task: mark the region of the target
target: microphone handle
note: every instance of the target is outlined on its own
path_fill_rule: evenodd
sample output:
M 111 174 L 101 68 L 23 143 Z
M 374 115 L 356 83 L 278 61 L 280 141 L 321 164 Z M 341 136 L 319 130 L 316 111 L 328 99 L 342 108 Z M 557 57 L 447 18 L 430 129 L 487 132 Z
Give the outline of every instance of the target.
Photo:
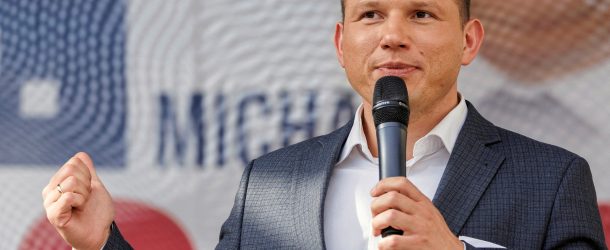
M 382 237 L 384 238 L 391 235 L 403 235 L 404 232 L 401 230 L 395 229 L 391 227 L 386 227 L 388 228 L 382 229 Z
M 406 177 L 406 147 L 407 127 L 401 123 L 395 122 L 386 122 L 378 125 L 376 130 L 377 134 L 379 155 L 379 180 L 390 177 L 401 176 Z M 382 238 L 391 235 L 403 235 L 403 231 L 389 227 L 382 230 Z

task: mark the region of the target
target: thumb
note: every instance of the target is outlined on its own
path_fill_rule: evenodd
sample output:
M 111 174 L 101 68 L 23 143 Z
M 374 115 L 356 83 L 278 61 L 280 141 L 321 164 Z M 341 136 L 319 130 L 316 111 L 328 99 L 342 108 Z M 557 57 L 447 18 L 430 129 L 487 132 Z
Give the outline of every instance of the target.
M 81 160 L 87 167 L 92 177 L 92 179 L 99 181 L 100 180 L 97 175 L 96 172 L 93 161 L 89 155 L 87 153 L 83 152 L 80 152 L 73 156 Z

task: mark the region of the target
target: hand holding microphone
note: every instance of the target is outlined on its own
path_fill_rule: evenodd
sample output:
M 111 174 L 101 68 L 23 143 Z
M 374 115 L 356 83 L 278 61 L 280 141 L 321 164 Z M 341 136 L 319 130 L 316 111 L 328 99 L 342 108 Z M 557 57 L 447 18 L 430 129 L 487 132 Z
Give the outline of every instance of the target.
M 448 227 L 442 215 L 430 200 L 414 185 L 406 177 L 406 151 L 407 129 L 410 111 L 407 88 L 403 80 L 395 76 L 387 76 L 379 79 L 376 84 L 374 94 L 372 111 L 376 129 L 379 161 L 379 182 L 370 193 L 374 198 L 371 205 L 373 230 L 376 236 L 381 234 L 383 238 L 379 243 L 379 249 L 462 249 L 463 245 Z

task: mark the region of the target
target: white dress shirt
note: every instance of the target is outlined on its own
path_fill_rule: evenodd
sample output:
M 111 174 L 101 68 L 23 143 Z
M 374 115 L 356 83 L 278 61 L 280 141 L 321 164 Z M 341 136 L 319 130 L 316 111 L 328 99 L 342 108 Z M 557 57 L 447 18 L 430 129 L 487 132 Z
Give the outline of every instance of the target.
M 362 122 L 363 108 L 361 104 L 355 115 L 353 126 L 342 150 L 341 156 L 333 170 L 326 196 L 324 208 L 324 234 L 326 247 L 330 250 L 357 249 L 377 249 L 377 244 L 381 237 L 373 237 L 371 222 L 372 218 L 370 207 L 372 199 L 370 191 L 378 181 L 378 159 L 371 155 L 363 129 Z M 460 98 L 459 104 L 438 124 L 427 134 L 416 142 L 413 151 L 413 158 L 407 161 L 407 178 L 423 193 L 431 200 L 433 199 L 459 133 L 466 119 L 467 109 L 464 98 Z

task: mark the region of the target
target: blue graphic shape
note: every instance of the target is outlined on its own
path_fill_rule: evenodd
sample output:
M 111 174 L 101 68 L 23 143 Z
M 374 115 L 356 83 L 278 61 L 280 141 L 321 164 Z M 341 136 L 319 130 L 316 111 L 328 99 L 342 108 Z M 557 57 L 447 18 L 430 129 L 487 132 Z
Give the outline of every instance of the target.
M 85 151 L 91 154 L 98 167 L 124 168 L 126 155 L 126 80 L 125 73 L 126 21 L 126 2 L 121 0 L 0 0 L 0 90 L 0 165 L 10 165 L 29 166 L 44 165 L 59 166 L 78 151 Z

